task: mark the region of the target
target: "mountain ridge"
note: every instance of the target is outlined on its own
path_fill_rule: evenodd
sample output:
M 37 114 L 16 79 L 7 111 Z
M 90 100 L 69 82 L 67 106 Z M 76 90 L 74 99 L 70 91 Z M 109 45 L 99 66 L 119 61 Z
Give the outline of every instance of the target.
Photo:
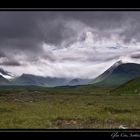
M 113 66 L 117 66 L 112 68 L 112 66 L 104 72 L 104 73 L 100 75 L 91 82 L 90 84 L 93 84 L 97 86 L 118 86 L 125 83 L 126 82 L 132 79 L 140 76 L 140 64 L 134 63 L 120 63 L 122 62 L 118 63 L 118 65 L 114 64 Z
M 29 85 L 42 86 L 49 87 L 62 86 L 66 86 L 85 85 L 92 84 L 95 86 L 107 87 L 114 86 L 118 86 L 123 84 L 127 82 L 132 79 L 140 76 L 140 64 L 134 63 L 122 63 L 124 62 L 120 60 L 115 63 L 105 71 L 97 77 L 94 79 L 90 79 L 72 78 L 61 78 L 53 77 L 45 76 L 47 77 L 30 74 L 27 74 L 23 73 L 23 74 L 19 76 L 9 80 L 4 77 L 1 74 L 0 81 L 0 85 L 22 85 L 26 86 Z

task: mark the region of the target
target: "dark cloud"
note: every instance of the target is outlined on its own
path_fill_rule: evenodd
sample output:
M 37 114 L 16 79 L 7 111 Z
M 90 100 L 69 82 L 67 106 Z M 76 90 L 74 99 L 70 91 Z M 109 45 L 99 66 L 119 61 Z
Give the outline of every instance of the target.
M 130 56 L 134 61 L 139 61 L 140 55 L 137 50 L 139 46 L 138 42 L 140 42 L 140 12 L 108 11 L 83 11 L 85 12 L 79 11 L 37 11 L 39 12 L 31 11 L 4 11 L 0 13 L 0 66 L 14 74 L 21 74 L 25 72 L 32 74 L 55 76 L 82 77 L 86 76 L 90 77 L 94 75 L 95 76 L 101 72 L 99 71 L 106 69 L 114 62 L 120 59 L 129 59 L 126 57 L 133 53 L 136 53 Z M 114 44 L 120 43 L 120 47 Z M 99 64 L 101 67 L 95 66 Z M 42 45 L 43 43 L 47 43 L 43 46 Z M 87 33 L 89 33 L 89 37 L 88 37 Z
M 99 37 L 97 39 L 101 37 L 111 38 L 109 37 L 112 35 L 114 35 L 115 28 L 121 31 L 116 34 L 119 35 L 122 40 L 126 43 L 128 43 L 135 39 L 138 43 L 140 39 L 140 12 L 138 11 L 121 11 L 123 12 L 117 11 L 105 11 L 99 12 L 95 11 L 91 12 L 91 11 L 89 12 L 66 12 L 62 13 L 63 20 L 65 18 L 66 20 L 69 19 L 79 20 L 80 21 L 88 26 L 92 27 L 93 28 L 98 29 L 99 32 L 98 33 Z
M 140 54 L 133 54 L 129 57 L 136 59 L 140 59 Z
M 5 57 L 5 55 L 1 50 L 0 52 L 0 58 L 3 57 Z
M 131 37 L 139 38 L 140 36 L 139 30 L 140 30 L 139 22 L 140 20 L 139 16 L 140 12 L 106 12 L 89 11 L 81 12 L 71 11 L 67 12 L 55 11 L 50 12 L 48 11 L 41 12 L 26 11 L 14 12 L 8 11 L 10 12 L 0 12 L 0 41 L 2 46 L 7 46 L 8 48 L 13 47 L 20 49 L 24 49 L 33 50 L 39 51 L 40 45 L 43 42 L 51 43 L 55 44 L 59 44 L 64 40 L 69 38 L 75 35 L 76 33 L 75 31 L 70 28 L 65 26 L 65 22 L 62 21 L 70 22 L 70 20 L 75 20 L 85 24 L 88 26 L 94 27 L 100 29 L 101 31 L 110 29 L 119 28 L 125 24 L 130 21 L 130 26 L 134 26 L 128 30 L 125 30 L 127 31 L 120 34 L 125 37 L 126 41 L 127 40 L 131 39 Z
M 98 29 L 99 33 L 98 37 L 95 39 L 100 40 L 101 36 L 108 38 L 112 35 L 114 35 L 114 29 L 122 29 L 122 31 L 117 33 L 126 43 L 134 39 L 139 42 L 140 38 L 140 12 L 136 12 L 104 11 L 83 11 L 85 12 L 79 11 L 40 11 L 37 12 L 33 11 L 11 11 L 3 12 L 1 10 L 0 15 L 0 57 L 6 57 L 5 54 L 10 53 L 10 57 L 13 57 L 15 51 L 19 51 L 27 55 L 30 60 L 36 60 L 36 56 L 41 55 L 47 59 L 54 61 L 54 59 L 49 53 L 51 52 L 45 52 L 49 54 L 44 55 L 42 47 L 41 47 L 43 42 L 46 42 L 47 44 L 51 44 L 55 45 L 59 47 L 63 41 L 67 40 L 66 48 L 67 47 L 73 43 L 74 39 L 77 35 L 77 33 L 83 30 L 82 25 L 80 29 L 80 23 L 85 26 L 93 28 Z M 6 62 L 2 65 L 21 65 L 17 62 Z M 79 22 L 77 27 L 76 22 Z
M 0 63 L 0 65 L 7 66 L 20 66 L 22 65 L 18 62 L 14 61 L 8 61 Z

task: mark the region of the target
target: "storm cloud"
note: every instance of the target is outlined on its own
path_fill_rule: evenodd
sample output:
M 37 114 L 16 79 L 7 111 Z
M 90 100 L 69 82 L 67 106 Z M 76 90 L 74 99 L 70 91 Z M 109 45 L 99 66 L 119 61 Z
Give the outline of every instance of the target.
M 119 60 L 122 59 L 127 62 L 135 62 L 140 63 L 140 12 L 128 11 L 59 11 L 0 11 L 0 64 L 2 68 L 8 70 L 15 75 L 19 75 L 23 73 L 28 73 L 45 76 L 66 77 L 91 78 L 95 77 L 105 70 L 114 63 Z

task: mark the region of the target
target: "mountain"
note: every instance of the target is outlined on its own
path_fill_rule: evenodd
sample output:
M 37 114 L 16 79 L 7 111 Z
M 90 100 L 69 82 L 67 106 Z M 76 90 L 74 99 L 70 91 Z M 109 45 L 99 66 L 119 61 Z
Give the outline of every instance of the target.
M 11 83 L 1 75 L 0 76 L 0 85 L 9 85 Z
M 7 79 L 7 78 L 11 78 L 12 77 L 10 73 L 10 72 L 3 70 L 5 69 L 0 68 L 0 85 L 10 85 L 10 81 L 8 80 Z
M 119 61 L 114 64 L 108 69 L 106 71 L 96 78 L 92 80 L 87 79 L 73 78 L 75 79 L 70 78 L 66 78 L 48 77 L 38 76 L 30 74 L 22 74 L 21 76 L 11 79 L 7 80 L 3 75 L 6 73 L 2 72 L 4 74 L 2 75 L 0 70 L 0 85 L 17 85 L 26 86 L 30 85 L 41 86 L 51 87 L 60 86 L 69 86 L 82 85 L 86 85 L 91 84 L 95 86 L 104 87 L 113 87 L 119 86 L 135 78 L 140 77 L 140 64 L 130 63 L 124 63 L 121 61 Z M 6 74 L 8 74 L 7 72 Z
M 81 81 L 81 79 L 77 79 L 79 78 L 75 79 L 77 78 L 73 79 L 69 82 L 69 85 L 75 85 L 75 84 L 79 85 Z
M 113 65 L 107 70 L 102 74 L 95 79 L 90 82 L 90 84 L 93 84 L 97 86 L 107 87 L 114 86 L 118 86 L 125 83 L 126 82 L 132 79 L 140 76 L 140 64 L 130 63 L 122 63 L 122 61 L 119 61 Z
M 27 74 L 22 74 L 22 75 L 12 80 L 11 83 L 14 85 L 44 85 L 45 81 L 45 78 L 40 76 L 38 76 Z
M 115 69 L 116 68 L 120 65 L 123 64 L 121 60 L 119 61 L 114 64 L 102 74 L 100 75 L 92 81 L 90 82 L 93 83 L 97 83 L 102 81 L 108 77 L 108 76 L 112 74 L 112 73 Z
M 49 87 L 62 86 L 63 86 L 67 85 L 70 80 L 71 79 L 63 78 L 51 77 L 47 77 L 45 78 L 46 80 L 46 85 Z
M 11 83 L 13 85 L 29 85 L 44 86 L 50 87 L 61 86 L 68 86 L 66 85 L 70 86 L 81 85 L 87 84 L 89 80 L 85 79 L 80 79 L 76 78 L 78 79 L 74 78 L 76 79 L 65 78 L 49 77 L 38 76 L 29 74 L 22 74 L 22 75 L 12 80 Z
M 0 75 L 7 79 L 9 79 L 13 78 L 13 75 L 9 72 L 1 68 L 0 69 Z
M 124 94 L 139 94 L 140 96 L 140 77 L 136 78 L 132 80 L 131 80 L 126 83 L 111 91 L 109 92 L 112 94 L 119 94 L 117 95 Z
M 87 85 L 90 80 L 89 79 L 85 79 L 75 78 L 76 79 L 72 79 L 68 84 L 69 86 L 82 85 Z
M 16 78 L 11 81 L 13 85 L 30 85 L 45 86 L 51 87 L 56 86 L 61 86 L 66 85 L 67 81 L 68 80 L 64 78 L 48 77 L 39 76 L 28 74 L 22 74 L 22 75 Z
M 10 76 L 9 72 L 5 71 L 4 69 L 0 68 L 0 72 L 1 74 Z

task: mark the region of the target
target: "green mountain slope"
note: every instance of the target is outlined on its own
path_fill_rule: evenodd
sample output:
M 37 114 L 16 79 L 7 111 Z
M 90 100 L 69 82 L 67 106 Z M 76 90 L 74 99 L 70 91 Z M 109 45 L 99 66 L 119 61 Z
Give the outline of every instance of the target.
M 119 63 L 119 64 L 117 63 L 119 65 L 116 65 L 116 63 L 115 64 L 102 74 L 94 80 L 93 80 L 91 84 L 94 84 L 96 86 L 101 86 L 105 87 L 118 86 L 123 84 L 129 81 L 130 80 L 140 76 L 140 64 L 130 63 Z
M 124 94 L 139 94 L 140 96 L 140 77 L 136 78 L 135 79 L 131 80 L 126 83 L 111 91 L 112 94 L 119 94 L 117 95 Z

